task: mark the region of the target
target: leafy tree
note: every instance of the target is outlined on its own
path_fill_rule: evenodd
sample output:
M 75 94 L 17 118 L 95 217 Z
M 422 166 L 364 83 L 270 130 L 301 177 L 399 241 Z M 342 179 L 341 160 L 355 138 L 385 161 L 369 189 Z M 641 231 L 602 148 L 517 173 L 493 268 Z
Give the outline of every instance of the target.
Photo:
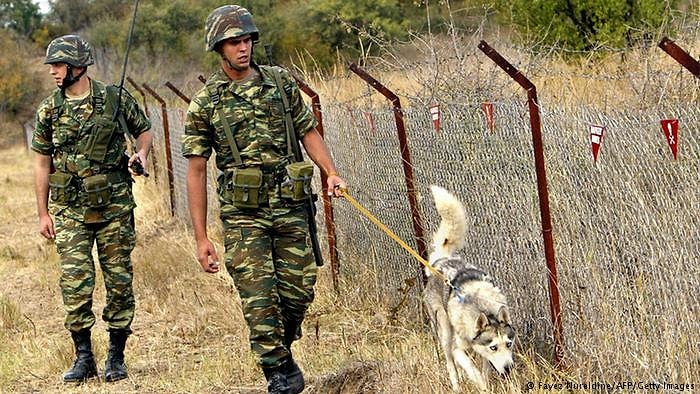
M 50 23 L 58 27 L 58 30 L 63 32 L 62 34 L 70 32 L 80 31 L 89 25 L 90 20 L 90 16 L 87 11 L 91 0 L 53 0 L 51 3 L 51 10 L 48 16 Z
M 32 33 L 39 25 L 41 21 L 41 16 L 39 12 L 39 7 L 30 0 L 0 0 L 0 25 L 4 28 L 10 28 L 22 35 L 26 37 L 30 37 Z
M 406 38 L 418 17 L 422 12 L 417 4 L 412 1 L 398 0 L 360 0 L 349 2 L 342 0 L 310 0 L 306 9 L 309 16 L 307 20 L 315 22 L 312 28 L 319 36 L 321 40 L 333 48 L 346 49 L 352 48 L 358 49 L 362 46 L 366 46 L 371 38 L 382 40 L 401 39 Z
M 0 113 L 8 114 L 14 117 L 19 116 L 29 117 L 34 108 L 37 99 L 41 94 L 41 78 L 37 73 L 33 57 L 28 57 L 27 54 L 36 52 L 36 48 L 24 37 L 8 29 L 0 29 L 0 45 L 3 49 L 3 56 L 0 56 Z
M 657 0 L 499 0 L 500 15 L 506 15 L 518 28 L 529 42 L 538 42 L 548 45 L 561 45 L 564 49 L 586 51 L 602 46 L 617 48 L 625 47 L 656 33 L 670 14 L 671 9 L 677 4 L 676 0 L 661 1 Z

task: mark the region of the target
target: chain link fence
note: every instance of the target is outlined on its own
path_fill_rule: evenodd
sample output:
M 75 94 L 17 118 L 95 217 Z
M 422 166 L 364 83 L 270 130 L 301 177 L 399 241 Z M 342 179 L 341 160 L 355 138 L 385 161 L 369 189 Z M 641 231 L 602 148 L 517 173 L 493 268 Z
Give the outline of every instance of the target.
M 648 370 L 648 380 L 671 379 L 689 361 L 699 366 L 697 342 L 691 338 L 700 328 L 695 290 L 700 284 L 700 270 L 693 262 L 700 258 L 696 229 L 700 219 L 698 182 L 700 110 L 696 107 L 671 107 L 654 111 L 616 111 L 607 115 L 583 107 L 573 110 L 553 110 L 543 105 L 541 109 L 555 244 L 567 348 L 584 363 L 595 363 L 609 371 L 618 371 L 622 379 L 629 368 Z M 463 257 L 493 274 L 510 300 L 521 340 L 531 345 L 549 343 L 551 330 L 546 273 L 528 115 L 523 100 L 495 104 L 496 130 L 490 133 L 479 105 L 444 105 L 440 130 L 436 133 L 427 107 L 404 110 L 426 235 L 437 228 L 437 216 L 427 187 L 433 183 L 454 191 L 464 202 L 470 222 Z M 375 133 L 360 114 L 339 110 L 325 110 L 327 138 L 357 199 L 405 239 L 412 240 L 411 222 L 391 111 L 371 112 L 376 124 Z M 336 205 L 337 238 L 342 258 L 343 274 L 351 277 L 366 268 L 376 273 L 376 292 L 391 293 L 415 273 L 417 262 L 343 203 Z M 681 126 L 679 159 L 674 160 L 658 121 L 677 117 Z M 592 162 L 589 125 L 607 126 L 597 165 Z
M 700 348 L 692 335 L 700 329 L 695 291 L 700 285 L 700 249 L 696 230 L 700 221 L 700 187 L 697 173 L 700 169 L 700 108 L 675 105 L 648 110 L 617 110 L 605 114 L 589 108 L 557 109 L 543 102 L 541 109 L 551 208 L 567 351 L 580 363 L 591 363 L 625 379 L 625 370 L 648 371 L 648 380 L 681 379 L 682 364 L 700 365 Z M 425 233 L 428 238 L 439 222 L 428 188 L 432 184 L 443 186 L 461 198 L 466 208 L 469 225 L 463 257 L 492 274 L 509 298 L 521 343 L 540 352 L 551 352 L 551 318 L 528 114 L 524 100 L 501 101 L 494 104 L 495 131 L 488 130 L 480 104 L 455 103 L 441 106 L 440 130 L 436 131 L 428 108 L 414 106 L 404 112 Z M 352 107 L 344 104 L 324 106 L 325 136 L 353 196 L 403 239 L 415 246 L 392 108 Z M 420 318 L 419 263 L 345 201 L 335 200 L 334 209 L 343 290 L 348 296 L 375 299 L 390 307 Z M 185 179 L 186 161 L 178 155 L 183 111 L 177 108 L 169 112 L 178 215 L 186 217 Z M 679 158 L 674 160 L 658 122 L 668 118 L 680 119 Z M 607 127 L 597 163 L 592 160 L 589 131 L 590 124 Z M 154 131 L 163 125 L 154 115 Z M 319 229 L 325 229 L 319 212 Z M 210 213 L 217 209 L 213 198 Z
M 697 290 L 700 286 L 700 242 L 697 233 L 700 222 L 700 117 L 698 82 L 677 69 L 663 73 L 663 57 L 644 63 L 644 72 L 631 75 L 606 74 L 569 76 L 571 87 L 548 86 L 559 91 L 540 100 L 545 155 L 566 349 L 574 364 L 589 365 L 593 378 L 627 380 L 632 370 L 635 378 L 650 381 L 693 381 L 689 371 L 700 371 L 700 348 L 694 334 L 700 331 Z M 460 252 L 466 259 L 490 273 L 509 298 L 521 346 L 542 354 L 552 354 L 552 325 L 529 121 L 526 101 L 509 87 L 513 83 L 477 61 L 476 75 L 442 66 L 440 79 L 431 79 L 430 72 L 416 78 L 424 93 L 420 96 L 400 95 L 408 100 L 403 110 L 423 225 L 427 243 L 439 220 L 428 187 L 435 183 L 455 193 L 464 202 L 469 222 L 466 247 Z M 411 246 L 416 247 L 393 110 L 383 98 L 376 100 L 371 92 L 339 90 L 350 97 L 321 97 L 326 138 L 336 163 L 355 198 Z M 376 301 L 395 314 L 422 321 L 419 263 L 347 202 L 334 199 L 335 230 L 340 263 L 342 294 L 351 299 Z M 187 161 L 179 154 L 186 110 L 181 101 L 167 109 L 174 185 L 173 213 L 188 222 L 186 188 Z M 155 180 L 163 189 L 163 200 L 170 204 L 165 145 L 165 131 L 161 112 L 151 106 L 150 117 L 153 123 Z M 573 80 L 610 80 L 602 105 L 560 105 L 561 93 L 570 88 L 579 103 L 593 93 L 584 89 L 575 92 Z M 660 119 L 679 119 L 678 160 L 674 160 L 660 126 Z M 606 126 L 597 164 L 592 159 L 589 126 Z M 209 184 L 209 212 L 212 222 L 217 217 L 216 170 L 210 159 Z M 539 69 L 537 62 L 524 62 L 518 66 L 532 71 L 540 79 L 568 78 L 566 72 Z M 494 131 L 489 130 L 480 102 L 494 96 Z M 440 103 L 440 128 L 436 131 L 428 104 Z M 317 218 L 322 247 L 327 247 L 320 200 Z M 394 78 L 405 79 L 415 64 L 391 72 Z M 631 88 L 638 96 L 620 93 L 623 85 Z M 458 59 L 474 64 L 474 52 Z M 473 86 L 473 91 L 462 92 L 460 86 Z M 32 127 L 25 127 L 29 142 Z M 431 68 L 419 66 L 417 73 Z

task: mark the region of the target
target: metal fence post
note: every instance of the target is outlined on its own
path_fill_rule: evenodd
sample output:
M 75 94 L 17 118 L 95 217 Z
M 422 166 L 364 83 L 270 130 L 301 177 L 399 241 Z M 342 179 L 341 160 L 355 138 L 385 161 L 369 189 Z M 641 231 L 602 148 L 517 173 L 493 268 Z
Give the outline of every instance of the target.
M 402 110 L 399 98 L 395 94 L 358 66 L 352 63 L 349 67 L 352 71 L 392 102 L 399 141 L 405 179 L 410 207 L 412 215 L 412 223 L 418 251 L 421 257 L 427 260 L 427 250 L 423 232 L 423 225 L 417 199 L 413 172 L 413 168 L 406 133 Z M 421 265 L 418 270 L 419 272 L 419 277 L 424 278 L 424 272 Z
M 480 41 L 478 48 L 500 67 L 527 92 L 534 153 L 536 174 L 540 209 L 546 261 L 549 274 L 550 310 L 552 320 L 555 352 L 555 363 L 560 366 L 564 355 L 564 346 L 563 327 L 561 315 L 560 299 L 553 241 L 548 192 L 545 167 L 538 100 L 535 85 L 484 41 Z
M 169 88 L 171 90 L 180 98 L 186 103 L 189 105 L 191 101 L 189 97 L 188 97 L 183 93 L 169 81 L 165 81 L 165 86 Z
M 150 118 L 150 114 L 147 103 L 146 95 L 142 88 L 138 84 L 136 81 L 129 76 L 127 76 L 126 79 L 132 86 L 136 90 L 137 90 L 142 97 L 143 104 L 145 113 L 148 118 Z M 152 163 L 154 170 L 154 178 L 157 182 L 159 176 L 157 155 L 151 154 L 150 158 L 150 162 Z M 154 149 L 156 148 L 154 145 Z
M 329 251 L 334 289 L 338 291 L 339 271 L 339 265 L 335 231 L 334 216 L 331 200 L 327 192 L 327 175 L 321 171 L 320 177 L 322 189 L 322 196 L 324 208 L 324 218 L 327 231 Z M 324 137 L 324 132 L 321 107 L 319 95 L 313 90 L 309 86 L 306 82 L 296 75 L 293 75 L 299 87 L 304 93 L 310 97 L 312 104 L 312 110 L 318 122 L 317 130 L 322 137 Z
M 133 79 L 129 76 L 125 77 L 129 83 L 139 92 L 142 97 L 144 107 L 144 111 L 148 118 L 150 115 L 148 107 L 145 93 Z
M 167 169 L 169 188 L 171 211 L 171 215 L 175 217 L 175 189 L 173 169 L 171 144 L 170 139 L 170 133 L 168 120 L 166 103 L 148 84 L 144 83 L 143 85 L 144 89 L 150 93 L 161 105 L 165 145 Z
M 658 46 L 688 70 L 696 77 L 700 78 L 700 63 L 689 55 L 689 54 L 677 45 L 671 40 L 666 37 L 663 37 Z

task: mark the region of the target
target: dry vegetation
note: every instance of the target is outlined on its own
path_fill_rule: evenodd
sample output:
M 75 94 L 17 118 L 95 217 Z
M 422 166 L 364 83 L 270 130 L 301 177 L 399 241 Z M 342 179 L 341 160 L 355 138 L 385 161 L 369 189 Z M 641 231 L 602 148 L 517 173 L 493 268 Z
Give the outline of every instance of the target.
M 233 393 L 263 393 L 265 382 L 249 351 L 246 328 L 235 289 L 228 274 L 204 275 L 195 260 L 192 234 L 180 220 L 172 219 L 158 187 L 142 179 L 137 182 L 137 246 L 133 254 L 137 311 L 126 355 L 131 378 L 111 385 L 98 379 L 79 386 L 62 384 L 61 375 L 71 364 L 73 353 L 68 333 L 63 329 L 63 310 L 58 286 L 59 268 L 55 248 L 37 234 L 32 178 L 32 155 L 18 144 L 0 151 L 0 374 L 0 392 L 25 392 L 120 393 L 124 392 Z M 292 348 L 309 381 L 306 393 L 364 393 L 449 392 L 449 385 L 443 364 L 429 329 L 413 315 L 393 315 L 379 293 L 370 298 L 366 286 L 376 274 L 365 271 L 367 277 L 341 278 L 340 292 L 333 291 L 329 267 L 323 268 L 319 277 L 317 295 L 304 326 L 304 337 Z M 587 103 L 604 96 L 607 103 L 627 96 L 629 103 L 639 103 L 639 93 L 662 96 L 664 89 L 654 91 L 637 78 L 638 87 L 621 77 L 612 86 L 606 81 L 583 77 L 591 74 L 614 75 L 619 71 L 618 59 L 591 68 L 592 60 L 573 71 L 559 62 L 547 64 L 518 64 L 522 70 L 549 70 L 547 74 L 532 77 L 548 89 L 550 101 L 561 97 L 563 103 Z M 492 381 L 495 393 L 521 392 L 528 382 L 591 382 L 591 376 L 601 376 L 600 365 L 578 365 L 555 371 L 550 362 L 551 354 L 535 354 L 521 348 L 516 360 L 518 367 L 507 381 Z M 439 79 L 464 65 L 441 63 L 442 75 L 436 76 L 430 67 L 418 68 L 411 82 L 400 85 L 406 74 L 387 72 L 385 84 L 403 87 L 403 95 L 425 87 L 433 89 L 421 97 L 425 99 L 458 88 L 453 81 Z M 342 102 L 362 95 L 367 86 L 355 83 L 348 87 L 341 78 L 320 83 L 326 98 Z M 98 365 L 105 359 L 107 338 L 99 313 L 105 301 L 102 281 L 97 282 L 94 311 L 99 314 L 93 336 Z M 462 83 L 474 82 L 479 89 L 510 86 L 510 82 L 499 74 L 492 81 L 472 81 L 466 76 Z M 211 230 L 222 251 L 220 229 L 214 225 Z M 690 100 L 697 101 L 697 89 L 692 84 L 687 93 Z M 640 75 L 644 75 L 644 61 L 638 61 Z M 624 376 L 622 371 L 601 375 Z M 464 383 L 464 392 L 471 392 L 471 385 Z M 361 258 L 344 253 L 344 259 Z M 533 392 L 548 392 L 537 388 Z
M 139 205 L 136 212 L 138 237 L 134 258 L 137 313 L 127 350 L 130 379 L 112 385 L 96 379 L 78 387 L 61 383 L 61 373 L 71 366 L 73 354 L 69 336 L 62 326 L 63 312 L 58 284 L 59 268 L 54 246 L 37 235 L 32 180 L 32 154 L 18 145 L 4 150 L 0 156 L 0 173 L 4 174 L 0 191 L 0 374 L 0 392 L 62 392 L 85 393 L 103 392 L 264 393 L 264 380 L 249 351 L 245 326 L 236 292 L 227 274 L 209 275 L 201 272 L 193 256 L 194 244 L 189 231 L 179 222 L 170 218 L 167 210 L 152 188 L 140 179 L 136 186 Z M 317 288 L 317 298 L 304 325 L 305 337 L 294 345 L 294 351 L 309 381 L 306 393 L 447 392 L 449 386 L 427 327 L 406 318 L 389 321 L 389 312 L 372 300 L 358 304 L 352 293 L 363 285 L 361 280 L 341 284 L 343 290 L 338 294 L 333 291 L 327 267 L 322 270 Z M 495 382 L 498 392 L 516 392 L 526 381 L 534 379 L 555 379 L 547 362 L 528 355 L 519 355 L 520 367 L 509 382 Z M 99 281 L 96 287 L 94 310 L 99 316 L 93 333 L 94 349 L 99 364 L 106 355 L 107 334 L 98 313 L 104 305 L 103 283 Z

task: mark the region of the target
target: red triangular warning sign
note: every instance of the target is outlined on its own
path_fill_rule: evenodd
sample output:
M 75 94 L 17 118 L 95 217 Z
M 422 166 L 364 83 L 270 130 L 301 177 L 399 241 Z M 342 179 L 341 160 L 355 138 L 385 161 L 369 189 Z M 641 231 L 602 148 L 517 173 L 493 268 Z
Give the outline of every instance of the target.
M 494 131 L 494 108 L 493 103 L 488 102 L 484 102 L 483 104 L 482 102 L 482 110 L 484 113 L 488 129 L 489 129 L 492 134 Z
M 363 111 L 363 113 L 368 123 L 368 125 L 372 134 L 375 134 L 376 132 L 376 126 L 371 112 L 365 111 Z
M 679 126 L 678 119 L 666 119 L 661 121 L 661 127 L 666 137 L 669 146 L 676 161 L 677 157 L 678 135 L 678 128 Z
M 429 107 L 430 112 L 433 123 L 436 133 L 439 133 L 440 129 L 440 125 L 441 115 L 440 106 L 436 104 Z
M 605 126 L 590 125 L 590 136 L 591 146 L 594 162 L 596 164 L 600 146 L 602 143 L 603 135 L 605 131 Z

